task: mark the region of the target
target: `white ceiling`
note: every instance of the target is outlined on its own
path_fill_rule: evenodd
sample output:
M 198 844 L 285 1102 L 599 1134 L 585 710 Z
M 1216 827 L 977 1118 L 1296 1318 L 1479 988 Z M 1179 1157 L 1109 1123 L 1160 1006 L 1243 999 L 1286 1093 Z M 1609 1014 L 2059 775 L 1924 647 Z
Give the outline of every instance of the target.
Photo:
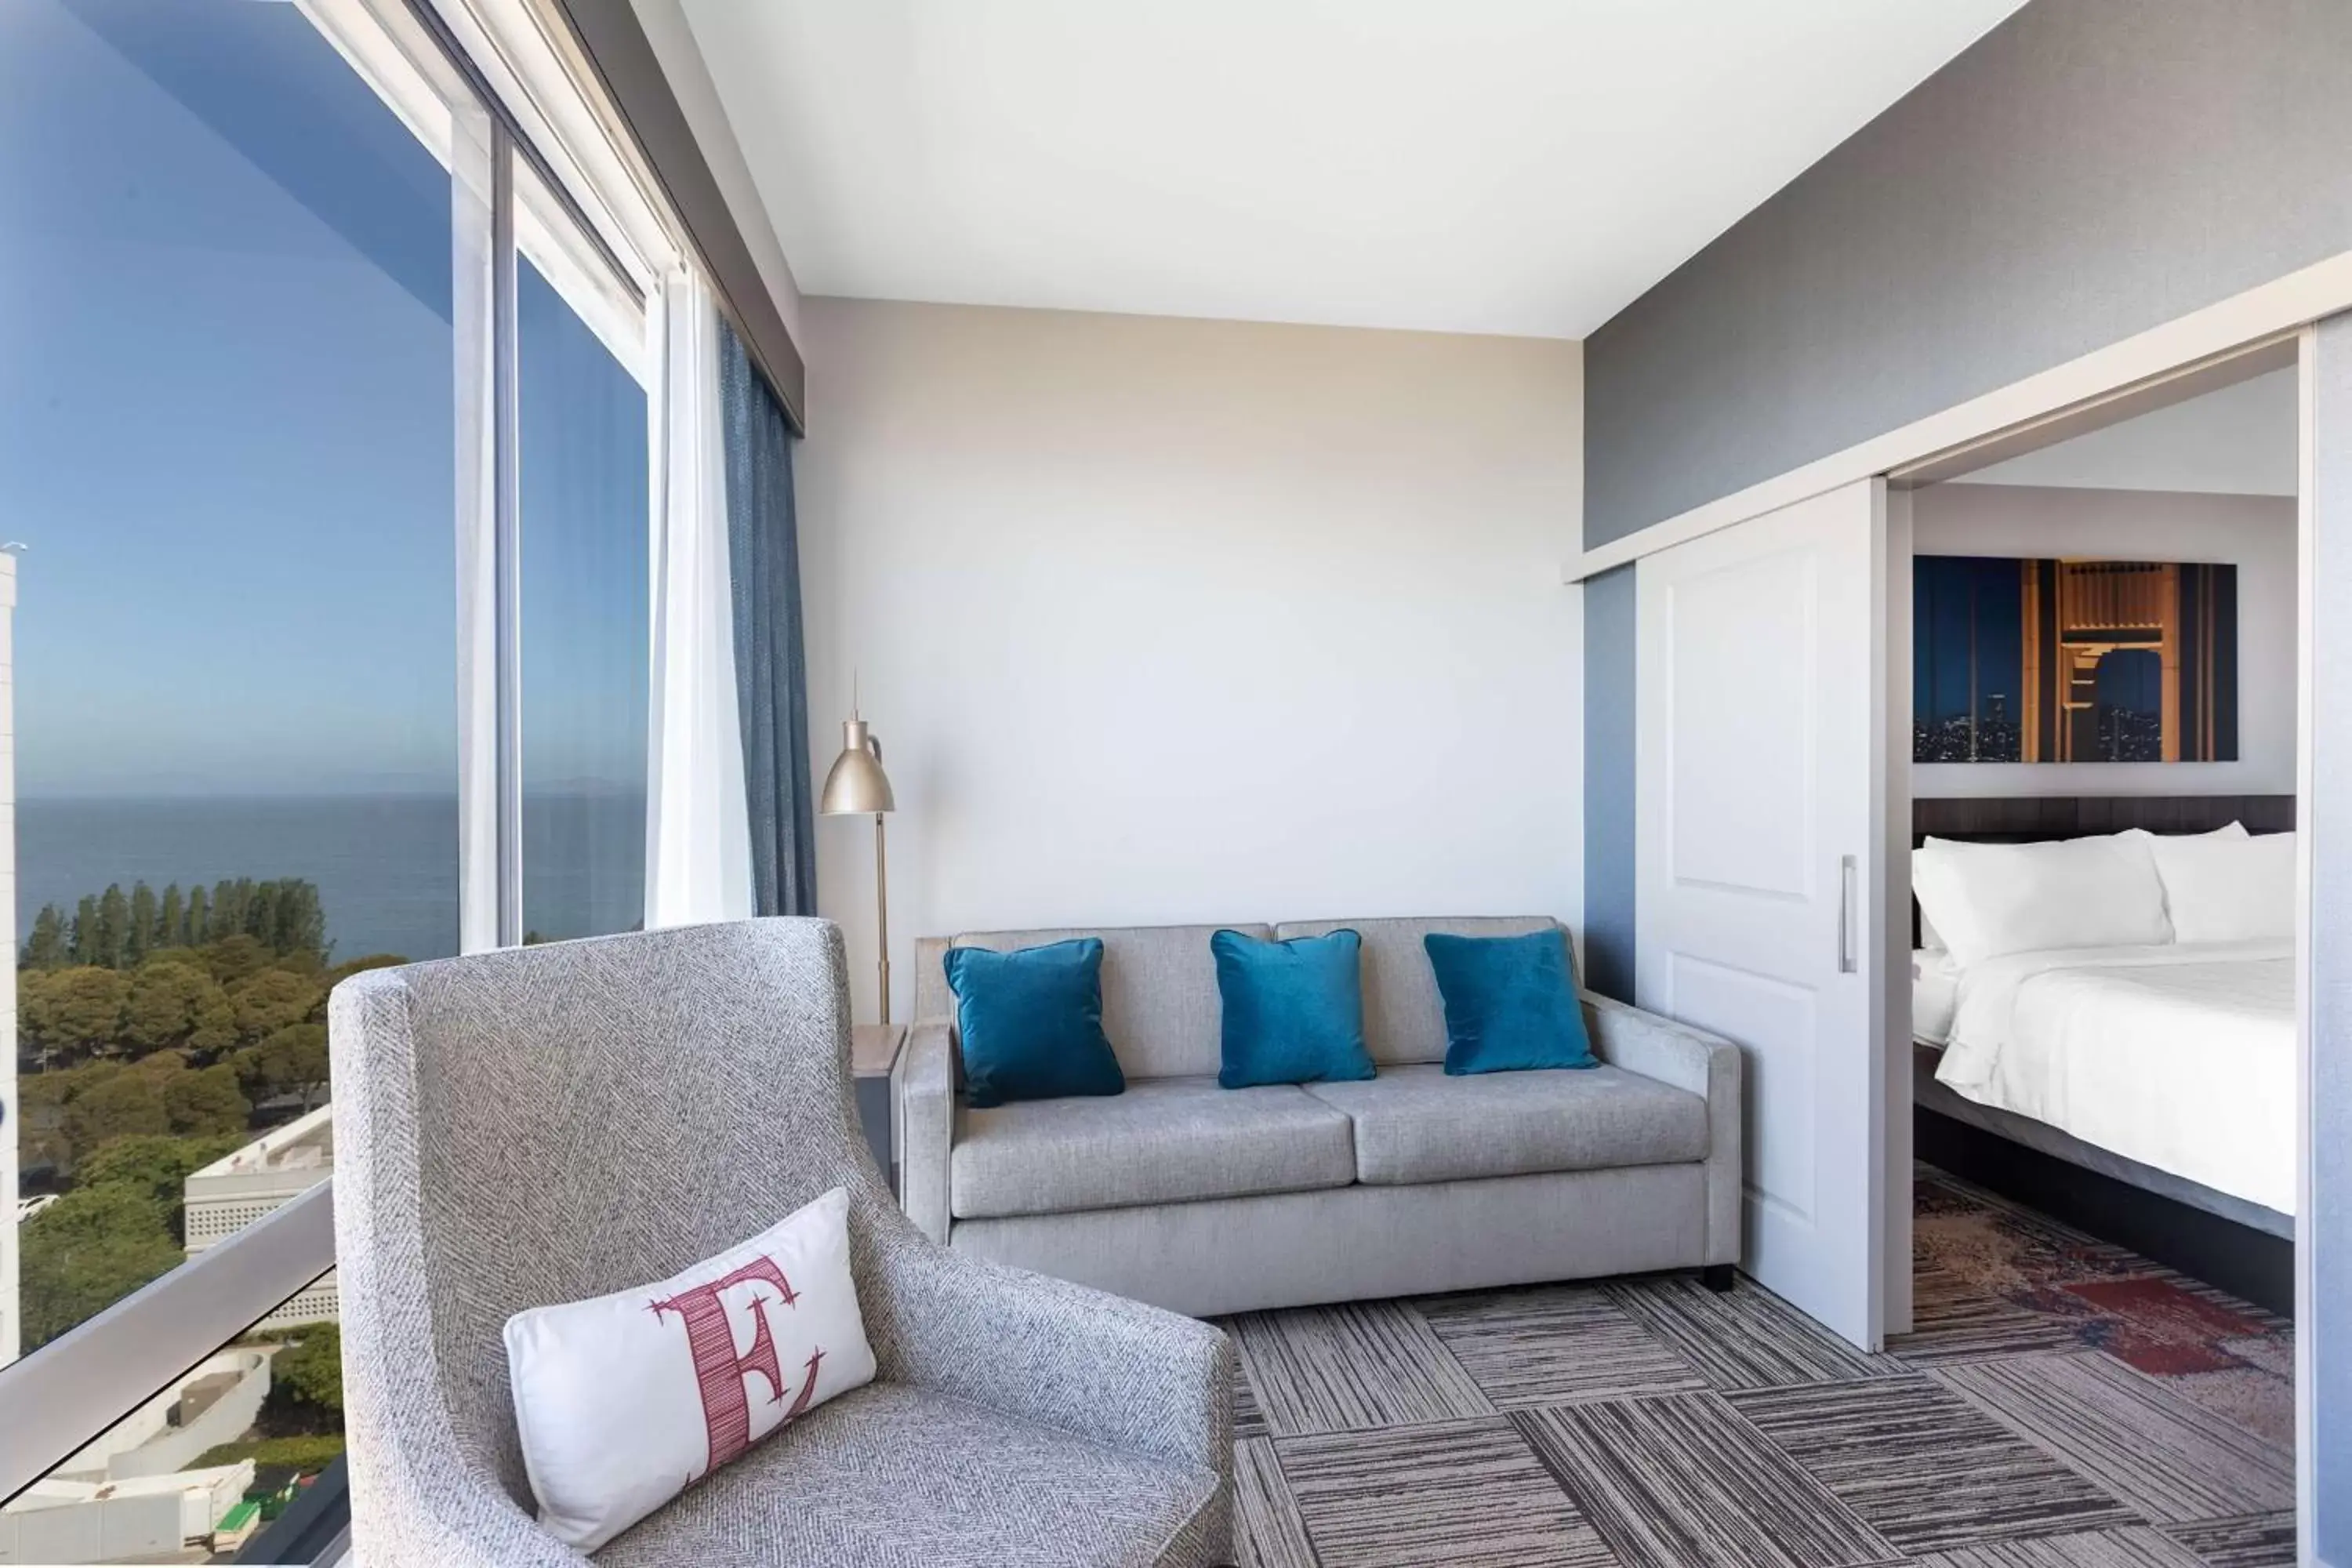
M 815 294 L 1559 337 L 1585 335 L 2021 4 L 2016 0 L 684 0 L 684 9 L 802 289 Z
M 2292 367 L 2265 374 L 1955 479 L 1957 482 L 2294 497 L 2298 489 L 2298 391 L 2296 371 Z

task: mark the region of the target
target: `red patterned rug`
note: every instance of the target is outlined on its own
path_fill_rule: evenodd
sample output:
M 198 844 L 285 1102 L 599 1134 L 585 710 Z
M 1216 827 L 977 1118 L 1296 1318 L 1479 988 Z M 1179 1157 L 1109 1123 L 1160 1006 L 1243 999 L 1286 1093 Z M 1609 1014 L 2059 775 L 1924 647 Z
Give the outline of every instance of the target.
M 1931 1167 L 1921 1166 L 1915 1189 L 1916 1333 L 1901 1344 L 1924 1356 L 1961 1358 L 2030 1344 L 2044 1347 L 2072 1342 L 2100 1350 L 2166 1384 L 2184 1397 L 2283 1446 L 2294 1440 L 2293 1326 L 2284 1319 L 2120 1247 L 2111 1246 Z

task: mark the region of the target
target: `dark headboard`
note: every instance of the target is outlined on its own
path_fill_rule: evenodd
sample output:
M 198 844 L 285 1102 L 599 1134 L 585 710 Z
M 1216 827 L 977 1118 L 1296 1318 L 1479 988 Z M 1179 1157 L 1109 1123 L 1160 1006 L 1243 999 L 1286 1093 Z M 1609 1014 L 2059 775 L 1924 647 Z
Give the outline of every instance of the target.
M 2240 822 L 2253 835 L 2285 832 L 2296 827 L 2295 795 L 2250 795 L 2242 796 L 2174 796 L 1945 798 L 1914 797 L 1911 843 L 1917 848 L 1927 837 L 1979 842 L 2023 842 L 2101 836 L 2136 827 L 2160 834 L 2203 833 Z M 1913 944 L 1917 946 L 1920 916 L 1915 900 L 1912 917 Z
M 1960 798 L 1914 798 L 1912 843 L 1916 848 L 1928 836 L 1957 840 L 2014 842 L 2092 837 L 2138 827 L 2156 833 L 2201 833 L 2241 822 L 2252 834 L 2291 831 L 2295 826 L 2296 798 L 2291 795 Z

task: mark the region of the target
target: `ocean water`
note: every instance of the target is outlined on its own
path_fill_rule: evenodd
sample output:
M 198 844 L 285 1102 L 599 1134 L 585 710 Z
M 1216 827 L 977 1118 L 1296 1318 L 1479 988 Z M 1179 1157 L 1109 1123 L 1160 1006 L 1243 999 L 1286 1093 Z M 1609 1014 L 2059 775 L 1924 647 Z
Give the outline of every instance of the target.
M 17 921 L 20 940 L 43 903 L 58 903 L 69 916 L 77 900 L 114 882 L 209 886 L 224 879 L 305 879 L 318 885 L 335 954 L 341 959 L 388 952 L 412 960 L 450 955 L 457 950 L 457 809 L 455 796 L 403 795 L 299 797 L 27 800 L 16 805 Z M 631 930 L 643 916 L 645 796 L 621 790 L 527 794 L 524 800 L 525 925 L 549 939 Z

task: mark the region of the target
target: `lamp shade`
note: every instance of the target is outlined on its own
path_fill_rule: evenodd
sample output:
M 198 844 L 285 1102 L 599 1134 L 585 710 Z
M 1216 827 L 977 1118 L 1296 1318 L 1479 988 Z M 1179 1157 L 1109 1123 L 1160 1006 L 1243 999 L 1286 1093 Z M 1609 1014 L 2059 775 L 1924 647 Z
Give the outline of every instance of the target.
M 844 722 L 844 749 L 830 769 L 822 792 L 818 811 L 824 815 L 878 815 L 895 810 L 893 792 L 880 761 L 879 747 L 864 721 L 854 718 Z

